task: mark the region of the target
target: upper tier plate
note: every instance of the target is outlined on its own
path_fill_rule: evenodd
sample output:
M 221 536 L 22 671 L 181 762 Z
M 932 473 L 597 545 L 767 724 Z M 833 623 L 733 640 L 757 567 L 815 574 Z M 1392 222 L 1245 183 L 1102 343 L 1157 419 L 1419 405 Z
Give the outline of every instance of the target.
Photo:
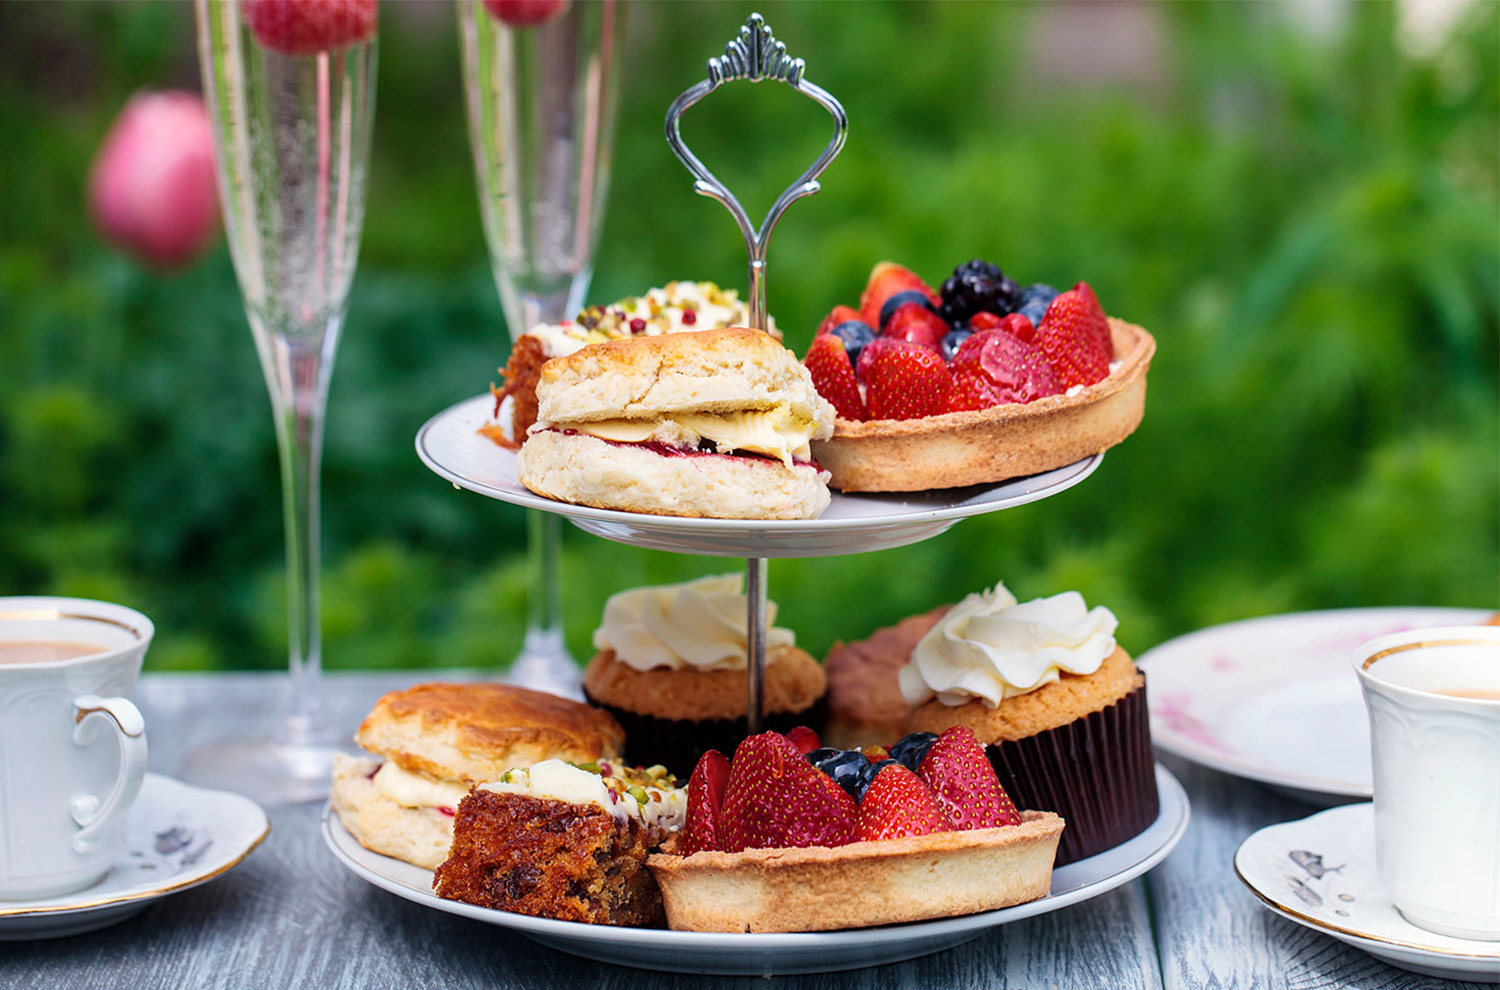
M 492 419 L 493 397 L 484 394 L 457 404 L 427 420 L 416 436 L 416 452 L 431 470 L 458 486 L 506 502 L 560 514 L 591 534 L 644 548 L 710 556 L 779 558 L 841 555 L 881 550 L 918 542 L 942 533 L 960 519 L 1025 504 L 1061 492 L 1087 478 L 1103 460 L 1102 452 L 1062 468 L 993 485 L 886 495 L 833 493 L 830 507 L 816 520 L 732 520 L 673 517 L 622 512 L 563 503 L 533 494 L 518 482 L 515 456 L 477 431 Z

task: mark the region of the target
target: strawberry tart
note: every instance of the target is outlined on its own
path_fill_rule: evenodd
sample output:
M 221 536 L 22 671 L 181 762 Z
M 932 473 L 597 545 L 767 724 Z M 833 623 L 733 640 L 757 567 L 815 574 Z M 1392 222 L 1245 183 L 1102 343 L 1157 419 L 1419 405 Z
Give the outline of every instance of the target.
M 1090 287 L 1081 282 L 1063 293 L 1041 283 L 1020 287 L 989 262 L 977 260 L 960 265 L 937 292 L 910 270 L 886 261 L 875 266 L 857 309 L 837 305 L 820 326 L 804 360 L 820 392 L 834 405 L 838 416 L 833 437 L 812 443 L 814 459 L 831 474 L 830 486 L 845 491 L 912 491 L 990 483 L 1065 466 L 1121 442 L 1143 419 L 1147 374 L 1156 343 L 1144 329 L 1106 315 Z
M 740 743 L 731 762 L 716 750 L 703 754 L 689 781 L 684 831 L 646 861 L 662 892 L 668 926 L 674 930 L 776 932 L 861 928 L 992 910 L 1044 896 L 1050 888 L 1051 866 L 1064 821 L 1050 812 L 1018 812 L 1001 787 L 980 745 L 966 728 L 956 727 L 939 736 L 924 734 L 904 738 L 887 751 L 876 746 L 864 751 L 821 748 L 811 730 L 753 735 Z

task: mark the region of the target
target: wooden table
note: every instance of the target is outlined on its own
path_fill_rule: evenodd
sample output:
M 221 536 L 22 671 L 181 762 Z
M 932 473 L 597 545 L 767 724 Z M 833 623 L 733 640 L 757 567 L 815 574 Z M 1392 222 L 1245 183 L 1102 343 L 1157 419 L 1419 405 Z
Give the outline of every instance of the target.
M 319 830 L 320 805 L 271 808 L 272 833 L 245 863 L 206 885 L 165 898 L 132 920 L 95 933 L 29 943 L 0 943 L 0 988 L 172 988 L 203 987 L 422 988 L 755 987 L 766 981 L 654 973 L 584 960 L 550 949 L 504 929 L 434 911 L 384 892 L 349 874 L 324 846 Z M 1312 809 L 1250 783 L 1168 758 L 1193 803 L 1193 821 L 1177 850 L 1149 875 L 1087 902 L 993 930 L 960 947 L 909 962 L 841 973 L 779 978 L 786 986 L 836 990 L 859 987 L 931 987 L 1128 990 L 1132 988 L 1331 988 L 1448 990 L 1474 986 L 1410 974 L 1263 910 L 1229 866 L 1238 843 L 1263 825 L 1306 816 Z M 148 721 L 152 771 L 172 775 L 190 749 L 214 739 L 264 729 L 278 713 L 286 677 L 254 674 L 153 674 L 143 678 L 138 696 Z M 431 673 L 328 674 L 328 694 L 341 723 L 351 731 L 381 692 L 435 676 Z

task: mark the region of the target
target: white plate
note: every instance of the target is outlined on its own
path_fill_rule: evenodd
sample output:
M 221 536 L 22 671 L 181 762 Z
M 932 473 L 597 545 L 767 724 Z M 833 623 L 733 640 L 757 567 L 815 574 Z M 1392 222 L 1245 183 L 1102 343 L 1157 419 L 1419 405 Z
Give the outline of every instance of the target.
M 148 773 L 128 817 L 126 852 L 101 882 L 87 889 L 56 897 L 26 901 L 0 901 L 0 940 L 12 941 L 72 935 L 95 930 L 127 919 L 161 897 L 207 882 L 240 863 L 268 835 L 269 821 L 265 812 L 251 800 L 236 794 L 194 788 L 165 776 Z
M 1500 981 L 1500 943 L 1443 936 L 1410 924 L 1395 908 L 1376 880 L 1373 805 L 1365 803 L 1329 809 L 1302 820 L 1270 826 L 1251 835 L 1237 850 L 1233 864 L 1241 880 L 1273 911 L 1295 922 L 1330 935 L 1401 968 L 1446 979 Z
M 578 527 L 594 535 L 645 548 L 700 555 L 777 558 L 851 554 L 891 548 L 917 542 L 942 533 L 960 519 L 1024 504 L 1061 492 L 1088 477 L 1102 461 L 1101 453 L 1062 468 L 994 485 L 886 495 L 849 495 L 834 493 L 829 508 L 816 520 L 720 520 L 647 515 L 573 505 L 537 496 L 517 481 L 515 456 L 477 431 L 492 419 L 494 399 L 485 394 L 454 405 L 426 422 L 416 436 L 417 453 L 430 469 L 456 485 L 504 502 L 565 515 Z
M 1481 610 L 1441 608 L 1367 608 L 1299 613 L 1239 621 L 1188 634 L 1147 651 L 1137 660 L 1148 673 L 1152 738 L 1157 747 L 1208 767 L 1282 788 L 1301 798 L 1324 804 L 1372 795 L 1368 724 L 1360 689 L 1349 662 L 1357 646 L 1385 633 L 1426 626 L 1459 625 L 1480 621 L 1490 613 Z
M 325 808 L 322 830 L 326 844 L 346 867 L 368 882 L 414 902 L 446 912 L 513 929 L 556 949 L 602 962 L 676 972 L 763 976 L 844 970 L 894 962 L 936 952 L 975 938 L 991 927 L 1056 910 L 1111 890 L 1151 869 L 1173 849 L 1188 826 L 1189 806 L 1185 793 L 1170 772 L 1158 765 L 1156 771 L 1162 806 L 1158 818 L 1145 831 L 1115 848 L 1054 870 L 1050 894 L 1036 901 L 982 914 L 892 926 L 828 932 L 772 934 L 678 932 L 658 929 L 621 928 L 530 917 L 439 898 L 432 893 L 432 872 L 364 849 L 344 828 L 337 816 Z

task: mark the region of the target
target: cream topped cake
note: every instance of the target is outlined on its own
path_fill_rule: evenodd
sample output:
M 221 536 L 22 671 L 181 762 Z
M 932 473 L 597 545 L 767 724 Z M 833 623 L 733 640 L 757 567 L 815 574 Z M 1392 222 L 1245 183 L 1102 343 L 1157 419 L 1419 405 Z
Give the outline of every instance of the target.
M 455 818 L 451 853 L 434 873 L 434 890 L 439 896 L 485 907 L 554 919 L 617 925 L 653 925 L 663 920 L 660 892 L 645 864 L 647 854 L 683 827 L 687 796 L 663 766 L 631 771 L 603 761 L 589 769 L 554 759 L 506 772 L 497 780 L 477 785 L 460 803 Z
M 943 617 L 914 647 L 911 658 L 898 674 L 904 697 L 915 706 L 909 728 L 919 732 L 939 732 L 956 725 L 967 726 L 983 744 L 1003 786 L 1021 806 L 1055 811 L 1069 823 L 1057 855 L 1060 865 L 1103 851 L 1136 834 L 1155 820 L 1159 807 L 1145 698 L 1145 677 L 1115 640 L 1116 618 L 1106 607 L 1089 608 L 1080 593 L 1070 592 L 1020 603 L 1000 584 L 992 590 L 969 596 Z
M 632 760 L 662 763 L 681 770 L 691 766 L 709 748 L 731 749 L 744 736 L 747 656 L 746 605 L 742 574 L 734 573 L 674 584 L 628 589 L 609 598 L 593 640 L 597 652 L 584 675 L 585 696 L 624 723 Z M 798 647 L 792 630 L 775 625 L 777 605 L 768 601 L 764 708 L 769 725 L 784 729 L 820 722 L 827 681 L 820 664 Z

